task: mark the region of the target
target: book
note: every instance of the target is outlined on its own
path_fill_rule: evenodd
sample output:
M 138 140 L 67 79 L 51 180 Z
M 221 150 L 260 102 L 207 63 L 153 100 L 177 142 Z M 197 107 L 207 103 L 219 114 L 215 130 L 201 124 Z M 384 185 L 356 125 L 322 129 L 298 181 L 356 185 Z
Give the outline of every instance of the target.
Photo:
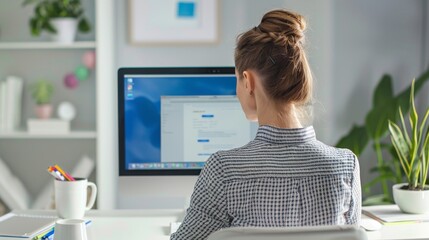
M 11 124 L 11 130 L 16 130 L 20 128 L 21 122 L 22 101 L 23 84 L 23 80 L 21 78 L 14 76 L 10 76 L 6 79 L 7 83 L 12 85 L 13 97 L 13 103 L 9 103 L 12 105 L 13 112 L 12 110 L 13 116 L 10 118 L 12 119 Z
M 2 111 L 4 116 L 2 117 L 3 121 L 2 125 L 3 125 L 2 129 L 5 131 L 10 132 L 18 129 L 21 123 L 21 108 L 23 84 L 23 80 L 21 78 L 14 76 L 8 76 L 3 84 L 6 90 L 2 90 L 2 94 L 0 94 L 2 96 Z
M 23 81 L 21 78 L 14 76 L 8 76 L 6 80 L 0 83 L 0 131 L 6 132 L 10 132 L 18 129 L 20 125 L 21 121 L 22 97 L 23 85 Z
M 362 208 L 362 213 L 369 217 L 374 219 L 385 225 L 405 224 L 410 223 L 429 222 L 429 214 L 408 214 L 401 211 L 397 205 L 381 205 L 377 206 L 370 206 Z
M 7 103 L 6 104 L 7 95 L 6 97 L 7 91 L 6 86 L 6 82 L 2 81 L 1 83 L 0 81 L 0 131 L 5 131 L 6 127 L 6 109 Z
M 7 214 L 0 217 L 0 240 L 23 239 L 32 239 L 36 237 L 42 233 L 54 227 L 55 222 L 58 218 L 55 216 L 46 216 L 27 214 L 17 214 L 12 212 Z
M 66 134 L 70 132 L 70 121 L 58 119 L 28 119 L 27 121 L 27 125 L 29 134 Z
M 20 179 L 14 174 L 6 163 L 0 156 L 0 201 L 4 203 L 9 209 L 14 210 L 28 209 L 31 202 L 32 202 L 31 195 L 26 188 Z

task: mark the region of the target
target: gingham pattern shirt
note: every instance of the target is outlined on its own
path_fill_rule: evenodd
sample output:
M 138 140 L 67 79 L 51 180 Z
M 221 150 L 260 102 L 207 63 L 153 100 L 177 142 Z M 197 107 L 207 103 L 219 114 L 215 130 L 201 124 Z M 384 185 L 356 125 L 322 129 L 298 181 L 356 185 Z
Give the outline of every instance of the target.
M 358 159 L 350 150 L 335 148 L 324 144 L 316 139 L 313 127 L 290 129 L 282 129 L 269 126 L 260 126 L 255 139 L 243 147 L 215 153 L 209 158 L 196 183 L 185 218 L 175 234 L 170 235 L 172 240 L 200 240 L 205 239 L 213 232 L 222 228 L 251 226 L 264 227 L 281 227 L 350 224 L 358 224 L 360 220 L 361 208 L 361 192 Z

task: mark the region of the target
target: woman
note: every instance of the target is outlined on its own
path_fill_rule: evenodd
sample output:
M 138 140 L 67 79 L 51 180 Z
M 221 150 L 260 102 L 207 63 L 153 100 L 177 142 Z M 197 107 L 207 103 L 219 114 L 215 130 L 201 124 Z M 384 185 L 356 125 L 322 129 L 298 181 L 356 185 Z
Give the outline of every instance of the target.
M 242 147 L 226 151 L 219 151 L 210 157 L 200 175 L 195 187 L 190 206 L 183 222 L 171 239 L 205 239 L 213 232 L 222 228 L 241 226 L 276 227 L 352 224 L 358 224 L 360 220 L 361 204 L 361 194 L 358 159 L 351 151 L 328 146 L 317 140 L 312 126 L 304 127 L 300 116 L 303 108 L 311 101 L 312 89 L 312 77 L 303 46 L 306 23 L 301 15 L 286 10 L 274 10 L 265 14 L 258 26 L 240 35 L 237 41 L 235 56 L 237 83 L 237 94 L 243 110 L 249 120 L 258 121 L 259 128 L 255 139 Z

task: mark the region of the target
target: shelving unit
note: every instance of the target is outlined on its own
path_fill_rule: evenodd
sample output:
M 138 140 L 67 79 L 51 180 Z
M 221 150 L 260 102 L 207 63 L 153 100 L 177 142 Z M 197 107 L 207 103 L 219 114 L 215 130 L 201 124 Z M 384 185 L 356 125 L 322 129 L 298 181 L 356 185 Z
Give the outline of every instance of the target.
M 70 44 L 64 44 L 48 42 L 0 42 L 0 49 L 3 50 L 21 50 L 32 49 L 36 50 L 53 49 L 95 49 L 96 47 L 96 42 L 94 41 L 83 41 L 79 42 L 75 42 Z
M 77 41 L 70 44 L 62 44 L 50 41 L 46 34 L 36 38 L 30 35 L 28 21 L 33 13 L 31 7 L 22 8 L 22 1 L 5 0 L 0 2 L 0 63 L 0 81 L 4 81 L 6 76 L 15 75 L 24 79 L 24 85 L 22 113 L 20 130 L 9 132 L 0 132 L 0 158 L 9 166 L 11 170 L 23 183 L 32 195 L 36 195 L 44 187 L 47 182 L 52 180 L 45 170 L 51 164 L 58 164 L 67 169 L 73 169 L 78 160 L 86 154 L 97 163 L 98 144 L 97 113 L 98 62 L 96 68 L 90 71 L 90 78 L 80 83 L 76 89 L 69 89 L 64 86 L 63 81 L 65 75 L 72 72 L 79 66 L 83 65 L 82 56 L 87 51 L 98 51 L 96 10 L 99 5 L 97 0 L 82 0 L 85 10 L 85 14 L 88 18 L 93 28 L 91 33 L 77 36 Z M 65 101 L 71 102 L 77 110 L 77 118 L 71 121 L 71 132 L 66 134 L 30 134 L 26 129 L 26 120 L 33 117 L 34 102 L 31 98 L 30 85 L 40 79 L 48 80 L 54 84 L 54 92 L 53 101 L 55 118 L 56 108 L 60 102 Z M 89 179 L 93 181 L 97 183 L 97 179 Z
M 16 176 L 20 178 L 32 194 L 36 195 L 51 178 L 46 174 L 45 167 L 55 161 L 66 169 L 73 168 L 74 164 L 83 154 L 87 154 L 96 161 L 95 181 L 99 189 L 97 197 L 97 208 L 106 210 L 115 208 L 117 195 L 117 129 L 115 103 L 116 105 L 116 71 L 114 62 L 116 13 L 116 5 L 114 0 L 82 0 L 85 10 L 90 22 L 94 27 L 90 34 L 78 36 L 78 42 L 68 45 L 60 45 L 49 41 L 47 35 L 35 38 L 30 35 L 28 21 L 33 12 L 32 8 L 22 6 L 22 1 L 10 0 L 2 0 L 0 6 L 0 80 L 9 75 L 16 75 L 24 78 L 27 85 L 39 79 L 53 80 L 57 87 L 54 97 L 56 102 L 64 100 L 74 103 L 78 112 L 77 118 L 71 122 L 72 133 L 65 135 L 55 135 L 51 136 L 31 135 L 24 131 L 0 134 L 0 156 L 9 166 Z M 63 76 L 81 63 L 82 54 L 89 50 L 96 50 L 97 57 L 96 68 L 92 73 L 92 79 L 88 82 L 82 84 L 76 90 L 70 91 L 64 89 L 62 83 Z M 34 104 L 31 99 L 28 88 L 24 88 L 24 102 L 21 128 L 25 129 L 25 120 L 34 116 L 32 109 Z
M 71 131 L 70 133 L 64 134 L 32 134 L 27 132 L 27 131 L 22 130 L 20 131 L 10 132 L 0 133 L 0 139 L 96 139 L 97 135 L 96 131 Z

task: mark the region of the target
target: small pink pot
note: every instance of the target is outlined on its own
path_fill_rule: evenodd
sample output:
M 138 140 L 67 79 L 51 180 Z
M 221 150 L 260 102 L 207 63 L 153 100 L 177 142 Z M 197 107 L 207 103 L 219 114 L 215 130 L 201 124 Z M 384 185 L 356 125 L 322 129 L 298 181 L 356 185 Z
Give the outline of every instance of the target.
M 51 117 L 53 109 L 51 104 L 41 104 L 43 105 L 38 105 L 35 107 L 35 111 L 36 115 L 39 119 L 47 119 Z

